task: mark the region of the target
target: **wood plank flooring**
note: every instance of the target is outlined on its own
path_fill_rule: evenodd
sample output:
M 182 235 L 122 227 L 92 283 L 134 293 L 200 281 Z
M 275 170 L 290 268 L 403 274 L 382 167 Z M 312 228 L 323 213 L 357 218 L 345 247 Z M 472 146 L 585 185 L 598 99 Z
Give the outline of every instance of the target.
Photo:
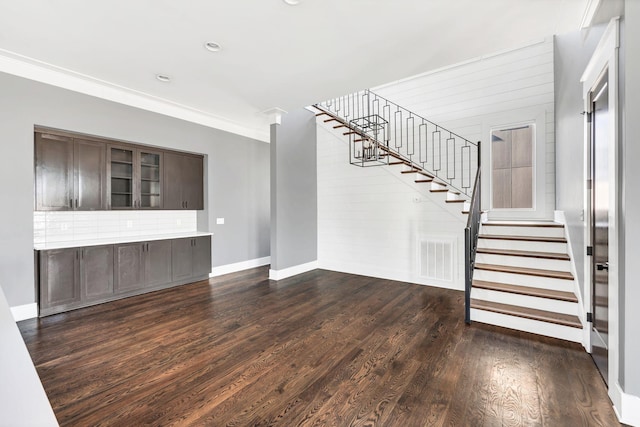
M 618 426 L 603 383 L 590 358 L 579 345 L 481 324 L 464 325 L 462 292 L 318 270 L 277 282 L 267 280 L 268 270 L 264 267 L 44 318 L 18 323 L 61 426 L 111 425 L 286 426 Z

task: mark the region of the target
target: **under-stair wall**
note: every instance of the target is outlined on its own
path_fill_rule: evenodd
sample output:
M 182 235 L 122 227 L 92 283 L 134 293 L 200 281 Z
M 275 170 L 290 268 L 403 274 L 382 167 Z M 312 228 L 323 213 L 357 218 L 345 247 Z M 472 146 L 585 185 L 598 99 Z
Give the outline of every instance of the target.
M 445 203 L 446 193 L 430 193 L 430 185 L 415 183 L 415 174 L 401 174 L 402 166 L 356 167 L 348 163 L 348 138 L 342 135 L 344 130 L 336 129 L 330 124 L 324 124 L 319 120 L 317 141 L 318 197 L 318 263 L 320 268 L 389 279 L 463 290 L 464 286 L 464 236 L 463 231 L 466 220 L 461 203 Z

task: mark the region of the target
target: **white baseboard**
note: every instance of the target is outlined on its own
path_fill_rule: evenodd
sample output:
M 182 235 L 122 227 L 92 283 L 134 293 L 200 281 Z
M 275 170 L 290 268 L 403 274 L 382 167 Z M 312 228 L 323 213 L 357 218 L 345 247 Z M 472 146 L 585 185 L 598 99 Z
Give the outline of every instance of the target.
M 311 262 L 279 270 L 269 269 L 269 280 L 280 280 L 310 271 L 318 268 L 318 261 L 313 261 Z
M 33 318 L 37 317 L 38 313 L 38 308 L 37 303 L 32 303 L 23 305 L 11 307 L 10 309 L 13 317 L 16 322 Z
M 636 427 L 640 427 L 640 397 L 626 393 L 625 393 L 617 382 L 614 384 L 616 394 L 619 394 L 620 400 L 620 407 L 613 406 L 618 418 L 621 423 Z
M 208 277 L 215 277 L 227 274 L 245 270 L 270 264 L 270 256 L 266 256 L 268 257 L 259 258 L 241 262 L 214 267 L 213 267 L 212 271 Z

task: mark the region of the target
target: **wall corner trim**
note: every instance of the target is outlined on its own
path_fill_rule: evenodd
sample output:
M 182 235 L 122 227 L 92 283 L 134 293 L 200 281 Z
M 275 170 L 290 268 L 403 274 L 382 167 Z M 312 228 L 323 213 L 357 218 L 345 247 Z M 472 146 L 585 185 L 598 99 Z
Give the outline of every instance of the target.
M 269 280 L 280 280 L 284 279 L 300 274 L 317 269 L 318 267 L 318 260 L 303 264 L 279 270 L 269 269 Z
M 266 257 L 258 258 L 240 262 L 213 267 L 212 271 L 209 275 L 210 278 L 241 271 L 270 264 L 271 260 L 269 255 Z
M 33 318 L 36 318 L 38 314 L 38 308 L 37 303 L 31 303 L 27 304 L 18 306 L 10 307 L 11 312 L 13 317 L 16 322 Z
M 617 382 L 614 386 L 620 397 L 620 403 L 619 407 L 614 405 L 615 412 L 620 422 L 632 426 L 636 426 L 640 427 L 640 397 L 626 393 L 625 393 Z

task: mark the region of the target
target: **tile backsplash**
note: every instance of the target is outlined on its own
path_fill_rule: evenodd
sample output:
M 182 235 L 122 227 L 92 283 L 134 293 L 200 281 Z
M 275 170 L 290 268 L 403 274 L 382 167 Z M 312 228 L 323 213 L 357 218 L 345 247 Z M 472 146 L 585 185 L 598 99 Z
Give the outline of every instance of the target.
M 34 244 L 42 244 L 69 241 L 77 241 L 107 238 L 156 235 L 197 231 L 197 211 L 184 211 L 84 211 L 72 212 L 38 211 L 34 212 Z

